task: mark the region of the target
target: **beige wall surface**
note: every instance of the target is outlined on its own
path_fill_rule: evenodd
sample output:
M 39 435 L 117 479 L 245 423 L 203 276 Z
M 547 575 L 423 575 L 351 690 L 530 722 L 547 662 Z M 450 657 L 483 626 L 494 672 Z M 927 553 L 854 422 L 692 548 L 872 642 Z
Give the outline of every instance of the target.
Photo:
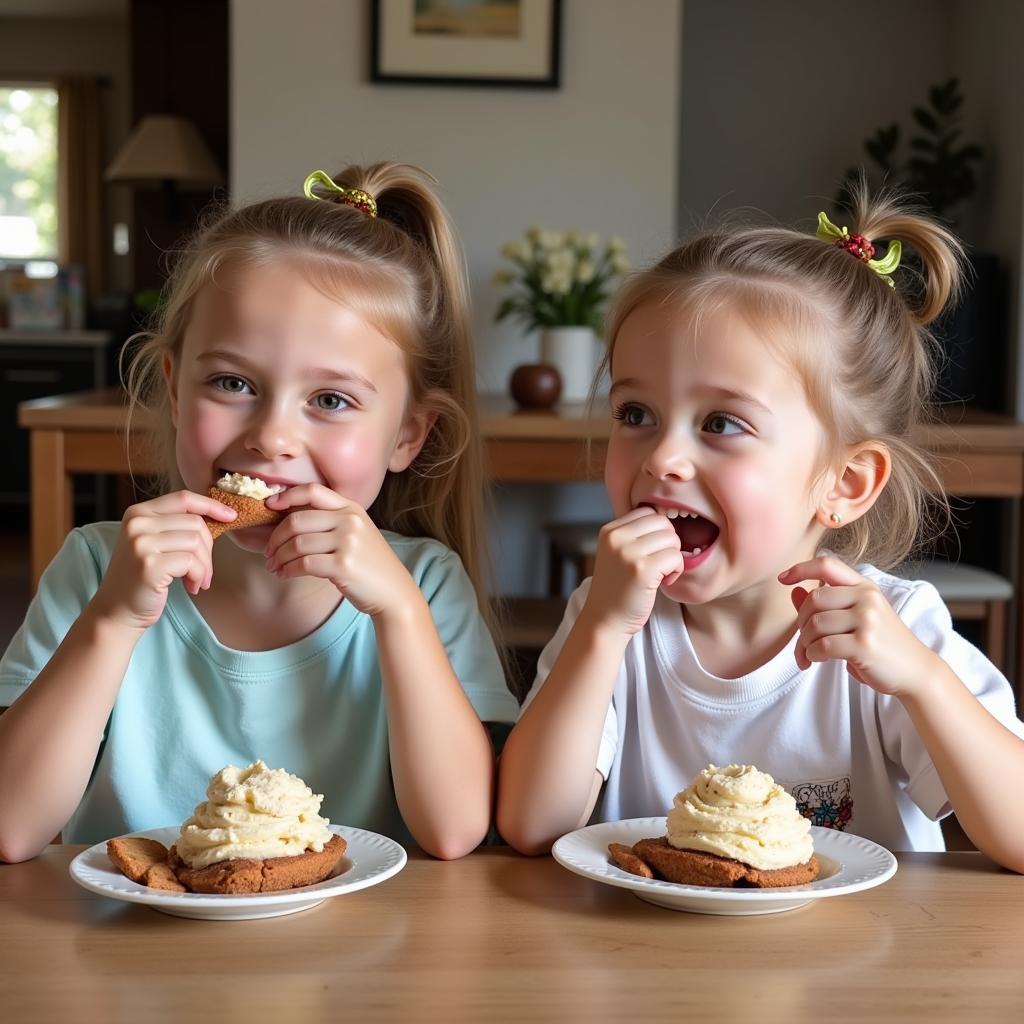
M 304 175 L 317 167 L 332 171 L 349 162 L 395 158 L 420 164 L 435 175 L 464 240 L 474 301 L 479 377 L 484 390 L 503 390 L 512 366 L 535 359 L 536 341 L 524 339 L 521 327 L 491 322 L 501 294 L 489 281 L 500 264 L 498 248 L 532 224 L 623 235 L 633 261 L 652 260 L 675 236 L 677 184 L 678 80 L 681 6 L 676 0 L 645 0 L 641 5 L 613 0 L 569 0 L 563 6 L 562 87 L 557 90 L 376 84 L 369 82 L 368 5 L 360 0 L 234 0 L 232 8 L 232 192 L 239 201 L 300 189 Z

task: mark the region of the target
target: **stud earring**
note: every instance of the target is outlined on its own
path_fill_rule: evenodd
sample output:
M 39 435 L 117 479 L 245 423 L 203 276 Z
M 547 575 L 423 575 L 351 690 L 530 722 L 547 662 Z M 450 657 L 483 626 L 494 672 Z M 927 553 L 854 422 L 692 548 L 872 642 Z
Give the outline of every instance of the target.
M 837 513 L 834 512 L 830 514 L 829 519 L 832 524 L 836 526 L 840 525 L 842 521 L 841 516 Z

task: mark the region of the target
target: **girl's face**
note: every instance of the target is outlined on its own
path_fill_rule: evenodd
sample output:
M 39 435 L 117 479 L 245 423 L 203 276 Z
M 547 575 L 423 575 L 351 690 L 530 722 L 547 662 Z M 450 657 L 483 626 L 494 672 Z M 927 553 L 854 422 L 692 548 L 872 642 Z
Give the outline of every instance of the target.
M 428 416 L 407 414 L 409 387 L 404 354 L 395 343 L 349 309 L 318 291 L 298 269 L 277 266 L 236 269 L 200 290 L 185 334 L 179 364 L 165 367 L 171 390 L 178 467 L 187 488 L 203 494 L 225 472 L 236 472 L 287 485 L 318 482 L 366 508 L 376 499 L 386 473 L 406 469 L 419 451 L 432 423 Z M 262 551 L 273 527 L 234 531 L 227 536 L 245 549 Z
M 810 407 L 800 378 L 740 315 L 726 308 L 707 318 L 698 336 L 678 311 L 650 302 L 637 307 L 625 320 L 617 336 L 612 367 L 611 407 L 615 418 L 606 461 L 605 480 L 616 517 L 645 504 L 669 512 L 681 540 L 686 570 L 665 593 L 684 604 L 701 604 L 769 580 L 796 562 L 813 555 L 822 531 L 814 517 L 830 479 L 820 472 L 826 433 Z

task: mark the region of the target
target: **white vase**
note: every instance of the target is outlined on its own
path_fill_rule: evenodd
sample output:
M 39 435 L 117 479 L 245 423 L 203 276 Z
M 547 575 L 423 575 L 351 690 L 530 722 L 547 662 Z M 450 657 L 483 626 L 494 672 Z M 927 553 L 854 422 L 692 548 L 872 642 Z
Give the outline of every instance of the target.
M 552 365 L 558 370 L 562 380 L 561 402 L 584 401 L 588 396 L 598 361 L 596 334 L 591 328 L 582 326 L 544 328 L 541 333 L 540 352 L 541 361 Z

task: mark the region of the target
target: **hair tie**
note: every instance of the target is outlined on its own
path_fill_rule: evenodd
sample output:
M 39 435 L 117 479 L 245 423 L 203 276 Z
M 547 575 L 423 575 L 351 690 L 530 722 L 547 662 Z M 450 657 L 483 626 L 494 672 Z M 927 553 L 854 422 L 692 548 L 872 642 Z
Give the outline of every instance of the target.
M 304 182 L 303 189 L 305 196 L 311 199 L 333 201 L 359 209 L 374 219 L 377 215 L 377 205 L 375 199 L 368 193 L 361 189 L 340 187 L 324 170 L 316 170 L 307 176 Z M 328 190 L 333 195 L 329 196 L 318 195 L 314 190 L 314 185 L 319 185 Z
M 840 228 L 831 222 L 825 212 L 819 212 L 818 219 L 817 237 L 826 241 L 831 241 L 838 247 L 843 249 L 856 258 L 864 262 L 881 277 L 885 279 L 890 287 L 896 287 L 890 275 L 900 266 L 902 247 L 899 240 L 890 241 L 886 255 L 880 259 L 874 259 L 875 247 L 865 236 L 858 234 L 851 234 L 846 227 Z

